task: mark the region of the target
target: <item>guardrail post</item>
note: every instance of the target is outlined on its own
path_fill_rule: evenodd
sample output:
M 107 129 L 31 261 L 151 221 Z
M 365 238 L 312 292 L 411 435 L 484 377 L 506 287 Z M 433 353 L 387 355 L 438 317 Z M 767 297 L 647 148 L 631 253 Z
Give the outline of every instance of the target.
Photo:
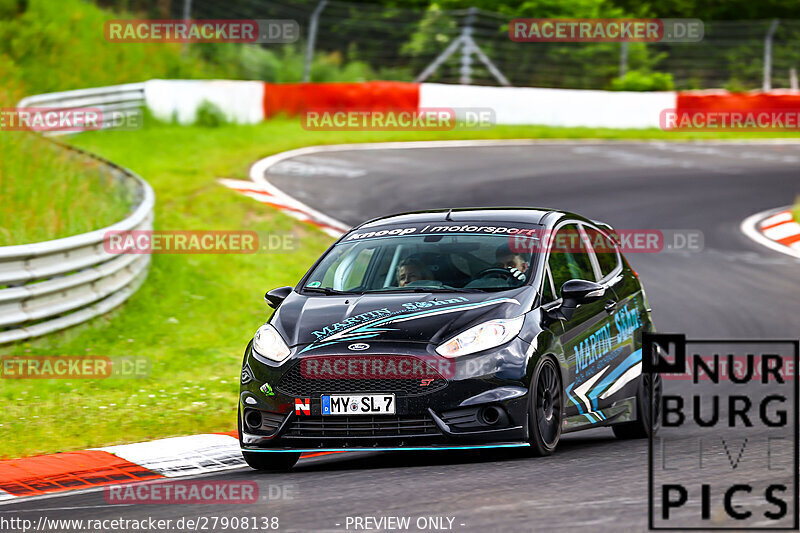
M 619 70 L 618 77 L 623 78 L 627 72 L 628 58 L 628 42 L 623 40 L 620 44 L 620 49 Z
M 464 85 L 471 85 L 472 59 L 472 48 L 470 45 L 472 41 L 473 24 L 475 19 L 475 14 L 477 10 L 475 7 L 468 8 L 461 35 L 464 44 L 462 48 L 460 70 L 460 83 Z
M 764 42 L 763 78 L 762 89 L 764 91 L 771 91 L 772 60 L 772 45 L 774 34 L 779 23 L 779 19 L 774 19 L 769 26 Z
M 182 17 L 185 22 L 189 21 L 191 17 L 192 0 L 184 0 L 183 11 L 183 17 Z M 182 46 L 182 54 L 185 54 L 188 49 L 188 43 L 184 42 Z
M 310 77 L 311 65 L 312 63 L 319 18 L 328 0 L 321 0 L 312 13 L 309 24 L 309 31 L 306 50 L 306 54 L 302 82 L 310 82 Z

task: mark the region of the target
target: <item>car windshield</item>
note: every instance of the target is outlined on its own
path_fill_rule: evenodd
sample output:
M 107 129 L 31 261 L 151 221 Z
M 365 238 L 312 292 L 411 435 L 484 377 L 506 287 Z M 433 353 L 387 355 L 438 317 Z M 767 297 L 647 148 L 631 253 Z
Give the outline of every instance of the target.
M 516 244 L 518 240 L 508 236 L 475 234 L 457 235 L 424 235 L 384 237 L 342 242 L 332 248 L 306 279 L 303 290 L 330 294 L 384 292 L 433 292 L 438 291 L 471 292 L 501 290 L 518 287 L 528 282 L 533 272 L 531 248 Z

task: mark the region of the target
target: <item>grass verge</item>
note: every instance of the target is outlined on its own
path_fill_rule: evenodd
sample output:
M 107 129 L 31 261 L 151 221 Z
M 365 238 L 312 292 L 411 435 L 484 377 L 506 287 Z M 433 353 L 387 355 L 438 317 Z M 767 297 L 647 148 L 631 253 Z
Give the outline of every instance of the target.
M 77 156 L 73 153 L 32 134 L 24 132 L 0 133 L 0 214 L 0 246 L 31 243 L 75 235 L 108 226 L 121 220 L 130 212 L 132 200 L 126 190 L 109 174 L 102 171 L 98 162 Z
M 133 132 L 93 132 L 74 137 L 71 142 L 130 168 L 144 177 L 156 190 L 156 229 L 250 230 L 293 234 L 300 246 L 293 252 L 245 255 L 154 255 L 148 280 L 120 309 L 86 324 L 30 342 L 0 348 L 1 354 L 139 356 L 150 361 L 151 374 L 143 379 L 69 380 L 1 380 L 0 399 L 4 407 L 0 416 L 0 457 L 13 457 L 146 440 L 163 437 L 234 429 L 241 353 L 255 330 L 268 317 L 262 297 L 266 289 L 295 283 L 331 240 L 328 236 L 281 213 L 218 185 L 217 177 L 246 179 L 250 163 L 271 154 L 308 145 L 360 142 L 481 138 L 519 138 L 674 139 L 720 138 L 707 133 L 676 134 L 659 131 L 596 130 L 587 128 L 499 127 L 485 131 L 459 132 L 307 132 L 295 121 L 280 119 L 253 126 L 187 127 L 160 125 Z
M 796 222 L 800 223 L 800 195 L 798 195 L 795 200 L 795 201 L 794 205 L 792 209 L 793 217 Z

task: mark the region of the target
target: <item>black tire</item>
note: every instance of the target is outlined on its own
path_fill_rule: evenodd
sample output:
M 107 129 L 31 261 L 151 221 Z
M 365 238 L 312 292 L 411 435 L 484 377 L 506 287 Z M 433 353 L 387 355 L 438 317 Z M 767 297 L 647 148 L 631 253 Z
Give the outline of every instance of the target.
M 532 454 L 536 456 L 547 456 L 553 453 L 559 442 L 562 429 L 563 413 L 563 395 L 560 372 L 556 361 L 549 357 L 543 357 L 537 365 L 532 377 L 529 396 L 530 400 L 528 414 L 529 438 Z
M 288 471 L 296 464 L 300 457 L 301 453 L 285 452 L 251 452 L 241 451 L 245 461 L 251 468 L 261 471 L 283 472 Z M 242 438 L 241 407 L 237 414 L 237 425 L 240 447 L 242 446 Z
M 637 412 L 637 420 L 613 425 L 612 429 L 616 437 L 620 439 L 634 439 L 649 438 L 651 430 L 655 435 L 660 427 L 661 419 L 661 397 L 663 386 L 660 374 L 647 374 L 643 373 L 640 378 L 636 396 Z M 650 391 L 652 387 L 654 404 L 651 412 L 650 401 Z M 655 419 L 651 425 L 651 413 Z
M 296 464 L 300 457 L 300 453 L 288 452 L 249 452 L 243 451 L 242 453 L 247 464 L 252 468 L 261 471 L 284 472 L 289 471 Z

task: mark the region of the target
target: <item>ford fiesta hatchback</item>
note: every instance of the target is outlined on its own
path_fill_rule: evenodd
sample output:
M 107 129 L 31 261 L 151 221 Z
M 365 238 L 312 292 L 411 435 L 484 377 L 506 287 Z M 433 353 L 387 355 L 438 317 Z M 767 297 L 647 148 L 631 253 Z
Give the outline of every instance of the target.
M 242 365 L 238 423 L 241 448 L 248 465 L 259 470 L 291 469 L 302 452 L 334 450 L 406 450 L 528 446 L 537 456 L 553 453 L 562 433 L 609 425 L 620 438 L 646 437 L 658 423 L 648 400 L 660 396 L 661 384 L 656 375 L 642 374 L 642 334 L 653 329 L 646 296 L 637 276 L 622 255 L 611 227 L 564 211 L 523 208 L 430 210 L 386 217 L 360 224 L 332 245 L 295 287 L 283 287 L 267 292 L 266 301 L 276 310 L 247 346 Z

